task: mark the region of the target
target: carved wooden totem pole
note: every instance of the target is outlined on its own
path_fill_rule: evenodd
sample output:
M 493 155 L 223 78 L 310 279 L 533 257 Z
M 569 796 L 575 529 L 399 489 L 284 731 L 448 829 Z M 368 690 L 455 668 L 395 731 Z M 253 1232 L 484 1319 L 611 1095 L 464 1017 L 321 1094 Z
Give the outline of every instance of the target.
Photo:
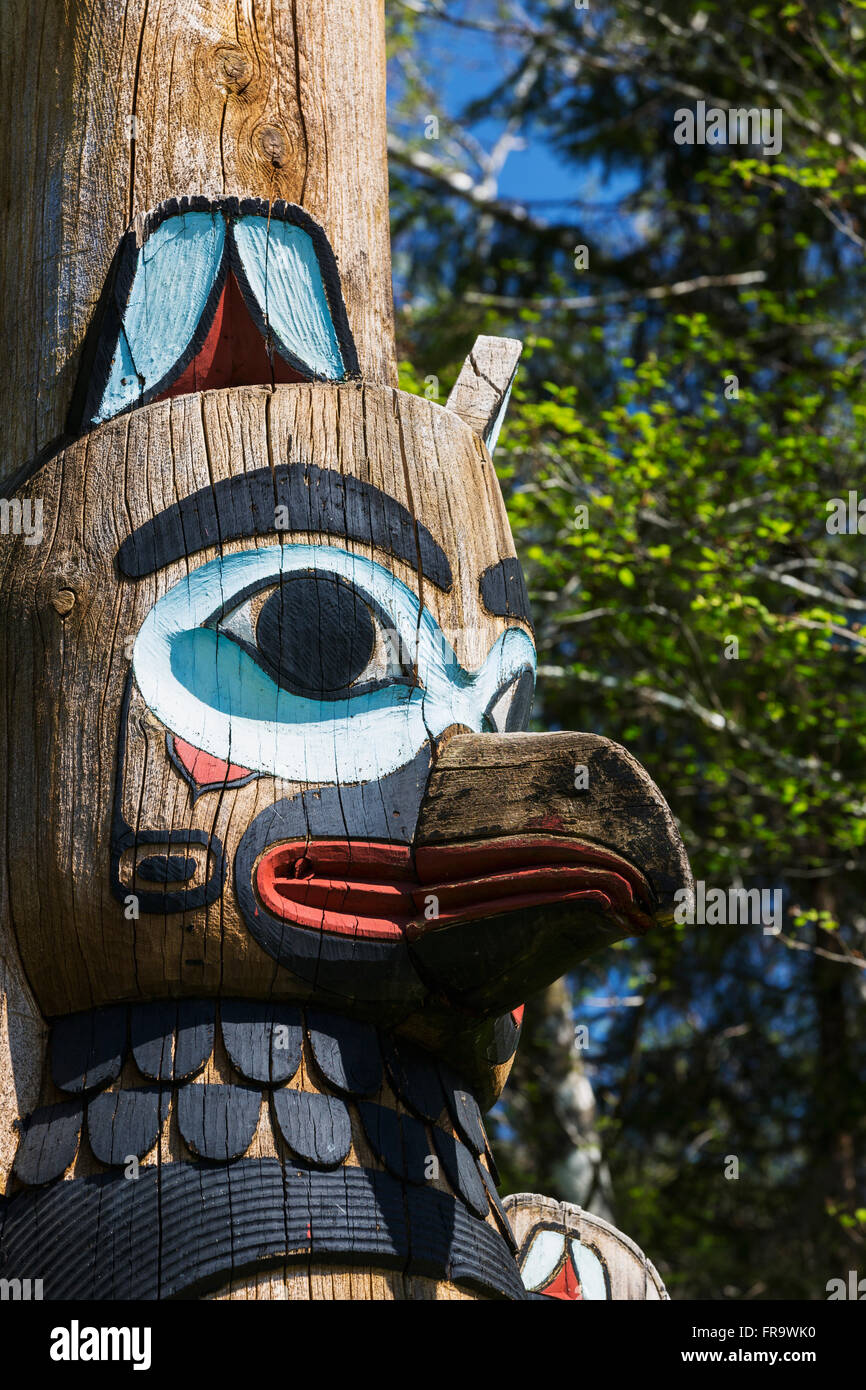
M 520 347 L 480 338 L 446 406 L 396 390 L 390 285 L 382 1 L 36 0 L 5 8 L 2 276 L 4 481 L 0 546 L 2 785 L 0 839 L 1 1277 L 42 1279 L 46 1299 L 663 1297 L 654 1269 L 627 1239 L 577 1209 L 525 1195 L 501 1203 L 481 1115 L 502 1089 L 517 1045 L 521 1000 L 608 943 L 668 921 L 689 870 L 668 806 L 625 750 L 593 734 L 527 734 L 535 656 L 526 593 L 490 457 Z

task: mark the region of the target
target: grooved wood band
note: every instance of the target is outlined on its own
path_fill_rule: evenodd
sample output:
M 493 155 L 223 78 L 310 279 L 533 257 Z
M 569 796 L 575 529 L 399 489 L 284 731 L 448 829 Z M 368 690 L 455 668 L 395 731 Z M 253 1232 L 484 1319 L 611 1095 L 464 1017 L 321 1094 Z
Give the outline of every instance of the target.
M 47 1300 L 161 1299 L 206 1292 L 238 1273 L 264 1268 L 292 1254 L 329 1258 L 448 1280 L 497 1298 L 522 1299 L 526 1296 L 507 1244 L 489 1225 L 472 1217 L 457 1202 L 433 1188 L 407 1188 L 387 1173 L 352 1168 L 329 1173 L 283 1168 L 277 1159 L 244 1160 L 221 1169 L 189 1163 L 142 1169 L 135 1182 L 97 1175 L 22 1194 L 0 1206 L 3 1278 L 42 1278 Z

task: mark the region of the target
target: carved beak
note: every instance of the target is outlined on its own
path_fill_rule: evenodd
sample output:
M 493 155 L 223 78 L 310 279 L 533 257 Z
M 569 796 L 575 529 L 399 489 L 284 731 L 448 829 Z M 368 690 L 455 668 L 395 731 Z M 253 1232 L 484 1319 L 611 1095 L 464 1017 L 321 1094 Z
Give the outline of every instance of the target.
M 407 926 L 413 957 L 422 976 L 454 1005 L 484 1014 L 510 1009 L 600 947 L 673 920 L 676 891 L 692 886 L 687 858 L 671 812 L 649 775 L 621 746 L 591 734 L 545 734 L 455 734 L 433 767 L 421 812 L 415 846 L 416 869 L 425 895 L 425 910 Z

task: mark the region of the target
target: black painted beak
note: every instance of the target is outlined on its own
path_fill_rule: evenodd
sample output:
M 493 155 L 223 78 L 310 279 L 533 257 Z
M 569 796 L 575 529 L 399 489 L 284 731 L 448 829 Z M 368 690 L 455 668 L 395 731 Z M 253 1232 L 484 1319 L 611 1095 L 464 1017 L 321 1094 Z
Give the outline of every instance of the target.
M 664 797 L 640 764 L 622 747 L 595 735 L 574 733 L 532 734 L 456 734 L 441 752 L 430 775 L 414 845 L 417 872 L 425 894 L 425 909 L 406 928 L 412 955 L 420 975 L 454 1007 L 488 1016 L 511 1009 L 601 947 L 673 921 L 677 891 L 691 888 L 691 873 L 681 839 Z

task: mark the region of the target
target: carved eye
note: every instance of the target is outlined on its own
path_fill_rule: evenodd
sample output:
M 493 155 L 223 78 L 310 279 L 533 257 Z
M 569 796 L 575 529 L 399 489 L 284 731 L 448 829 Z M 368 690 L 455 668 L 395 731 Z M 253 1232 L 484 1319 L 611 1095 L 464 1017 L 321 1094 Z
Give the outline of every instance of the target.
M 310 698 L 335 700 L 372 691 L 395 680 L 411 680 L 414 674 L 410 661 L 401 658 L 401 639 L 376 604 L 349 581 L 337 575 L 316 573 L 310 570 L 281 574 L 278 584 L 262 586 L 211 622 L 217 632 L 237 642 L 282 689 Z
M 143 700 L 172 735 L 174 752 L 188 772 L 194 759 L 196 783 L 227 784 L 232 767 L 238 776 L 263 773 L 306 784 L 354 784 L 374 780 L 409 763 L 419 750 L 453 724 L 479 731 L 498 716 L 508 719 L 517 686 L 534 668 L 534 648 L 525 631 L 510 627 L 495 641 L 478 671 L 465 671 L 432 614 L 393 573 L 370 559 L 331 547 L 299 544 L 242 551 L 206 562 L 163 594 L 142 624 L 133 649 L 133 672 Z M 221 764 L 217 771 L 202 755 Z

